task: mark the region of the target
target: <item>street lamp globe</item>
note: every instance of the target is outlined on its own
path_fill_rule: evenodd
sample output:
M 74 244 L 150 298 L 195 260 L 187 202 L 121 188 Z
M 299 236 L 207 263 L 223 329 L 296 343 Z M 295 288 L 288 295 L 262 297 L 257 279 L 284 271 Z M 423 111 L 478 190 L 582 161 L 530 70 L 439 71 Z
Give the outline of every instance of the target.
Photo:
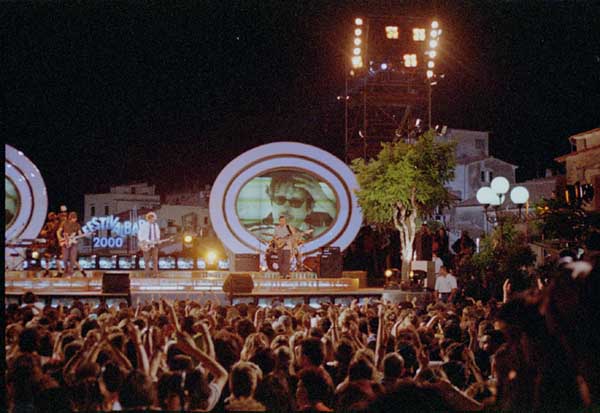
M 481 204 L 486 205 L 490 205 L 497 197 L 497 196 L 492 190 L 490 187 L 483 187 L 478 190 L 476 195 L 477 201 Z
M 492 202 L 490 202 L 490 205 L 494 207 L 497 207 L 503 204 L 505 200 L 505 195 L 503 194 L 499 194 L 495 193 L 492 199 Z
M 495 194 L 502 195 L 507 193 L 510 185 L 508 180 L 505 177 L 499 176 L 492 180 L 490 186 L 492 190 L 493 190 Z
M 516 205 L 522 205 L 526 203 L 529 198 L 529 194 L 528 189 L 522 186 L 516 186 L 511 190 L 510 195 L 511 201 Z

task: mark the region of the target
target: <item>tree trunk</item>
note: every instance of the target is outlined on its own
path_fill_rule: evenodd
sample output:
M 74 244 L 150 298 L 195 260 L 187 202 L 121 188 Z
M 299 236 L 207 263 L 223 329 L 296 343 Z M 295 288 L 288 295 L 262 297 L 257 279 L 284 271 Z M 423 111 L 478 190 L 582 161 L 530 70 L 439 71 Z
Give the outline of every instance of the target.
M 409 278 L 410 269 L 413 258 L 413 244 L 416 231 L 416 214 L 409 212 L 399 204 L 397 204 L 396 214 L 394 216 L 394 223 L 400 234 L 402 263 L 401 276 L 402 281 L 407 281 Z

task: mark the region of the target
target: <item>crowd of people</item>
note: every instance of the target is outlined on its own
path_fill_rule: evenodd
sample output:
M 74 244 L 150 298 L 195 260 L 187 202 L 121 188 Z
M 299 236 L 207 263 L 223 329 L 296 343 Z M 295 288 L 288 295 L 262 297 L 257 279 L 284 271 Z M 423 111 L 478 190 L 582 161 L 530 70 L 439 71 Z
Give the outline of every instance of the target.
M 600 407 L 600 337 L 595 330 L 600 323 L 600 275 L 597 268 L 587 262 L 562 262 L 549 284 L 514 295 L 507 281 L 504 285 L 504 301 L 478 302 L 459 293 L 453 302 L 382 302 L 377 300 L 355 301 L 346 306 L 323 303 L 317 308 L 303 304 L 290 308 L 275 302 L 267 307 L 244 304 L 231 305 L 219 302 L 216 296 L 205 296 L 203 300 L 155 301 L 130 305 L 89 304 L 75 301 L 69 306 L 40 306 L 31 292 L 24 295 L 22 305 L 11 304 L 5 309 L 8 405 L 11 412 L 116 411 L 168 410 L 173 411 L 330 411 L 381 412 L 388 411 L 569 410 Z

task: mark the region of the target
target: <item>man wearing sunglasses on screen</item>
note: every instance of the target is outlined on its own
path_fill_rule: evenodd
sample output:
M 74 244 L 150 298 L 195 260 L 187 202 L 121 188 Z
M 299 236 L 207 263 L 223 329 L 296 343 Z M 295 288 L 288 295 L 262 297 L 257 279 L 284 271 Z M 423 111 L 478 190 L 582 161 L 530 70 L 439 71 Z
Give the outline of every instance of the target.
M 294 171 L 295 172 L 277 172 L 272 175 L 271 182 L 267 189 L 267 194 L 271 200 L 272 216 L 273 220 L 283 215 L 286 219 L 288 224 L 299 231 L 313 230 L 309 237 L 315 238 L 326 231 L 331 222 L 336 215 L 336 202 L 327 197 L 318 181 L 308 174 Z M 318 209 L 319 213 L 315 213 Z

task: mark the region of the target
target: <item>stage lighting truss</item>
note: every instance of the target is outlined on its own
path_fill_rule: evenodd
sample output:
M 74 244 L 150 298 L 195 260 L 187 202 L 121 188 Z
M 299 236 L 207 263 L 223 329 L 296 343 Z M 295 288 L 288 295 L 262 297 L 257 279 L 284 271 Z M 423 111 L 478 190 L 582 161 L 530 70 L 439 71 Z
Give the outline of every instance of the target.
M 439 48 L 442 31 L 440 24 L 437 20 L 431 21 L 427 29 L 427 24 L 410 28 L 401 25 L 385 24 L 373 26 L 373 22 L 358 16 L 354 21 L 351 60 L 352 76 L 356 75 L 356 70 L 363 69 L 367 66 L 371 75 L 380 70 L 400 70 L 421 68 L 419 72 L 425 74 L 429 84 L 436 76 L 434 70 L 436 66 L 434 61 L 437 56 L 437 49 Z M 407 43 L 402 42 L 410 39 L 412 35 L 412 41 L 421 45 L 426 49 L 422 52 L 425 57 L 421 61 L 420 53 Z M 371 56 L 367 56 L 368 43 L 375 41 L 369 35 L 369 25 L 376 33 L 377 44 L 372 46 Z M 407 53 L 402 54 L 402 60 L 394 59 L 394 55 L 400 57 L 397 53 L 398 47 L 405 49 Z M 395 47 L 390 43 L 385 43 L 386 40 L 399 40 Z M 385 36 L 383 38 L 380 29 Z

